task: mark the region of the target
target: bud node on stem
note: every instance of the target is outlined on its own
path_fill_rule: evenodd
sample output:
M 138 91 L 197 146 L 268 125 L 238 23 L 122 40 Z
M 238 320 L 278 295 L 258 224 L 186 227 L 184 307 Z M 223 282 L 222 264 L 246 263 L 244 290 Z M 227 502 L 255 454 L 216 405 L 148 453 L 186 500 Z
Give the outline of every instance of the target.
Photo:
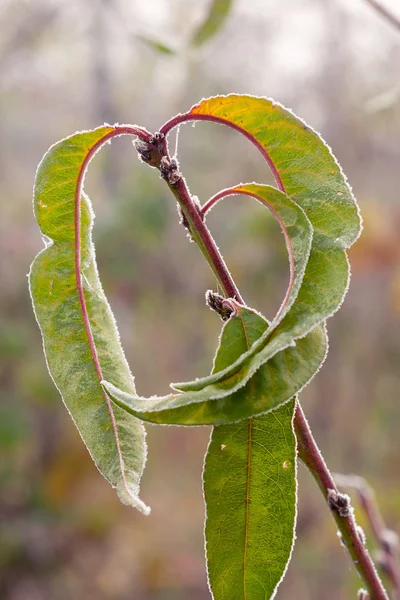
M 154 167 L 158 167 L 162 159 L 164 153 L 165 141 L 165 136 L 160 133 L 154 133 L 148 142 L 138 139 L 134 143 L 135 147 L 141 159 L 150 166 Z
M 346 494 L 341 493 L 334 489 L 329 489 L 327 498 L 329 507 L 332 511 L 336 511 L 340 516 L 345 518 L 350 516 L 351 512 L 350 497 Z
M 181 179 L 181 174 L 178 170 L 177 162 L 173 159 L 169 159 L 165 154 L 161 159 L 160 164 L 160 169 L 162 178 L 168 182 L 169 184 L 174 185 Z
M 227 321 L 232 315 L 236 314 L 236 311 L 234 305 L 230 300 L 231 299 L 226 299 L 222 296 L 210 290 L 206 291 L 206 303 L 208 307 L 218 313 L 223 321 Z

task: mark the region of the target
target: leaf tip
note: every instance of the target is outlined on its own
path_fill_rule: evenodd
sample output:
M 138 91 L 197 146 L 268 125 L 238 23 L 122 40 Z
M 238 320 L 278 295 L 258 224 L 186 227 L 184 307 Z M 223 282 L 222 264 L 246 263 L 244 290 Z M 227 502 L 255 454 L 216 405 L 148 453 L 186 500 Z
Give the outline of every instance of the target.
M 127 483 L 128 482 L 121 481 L 117 488 L 117 492 L 120 499 L 123 504 L 134 507 L 147 517 L 151 513 L 151 508 L 144 503 Z

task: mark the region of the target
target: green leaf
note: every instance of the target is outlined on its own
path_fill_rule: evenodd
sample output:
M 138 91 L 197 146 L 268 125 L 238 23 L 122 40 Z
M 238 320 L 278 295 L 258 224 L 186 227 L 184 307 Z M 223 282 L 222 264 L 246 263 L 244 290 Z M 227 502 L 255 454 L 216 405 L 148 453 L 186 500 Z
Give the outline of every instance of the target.
M 134 382 L 120 344 L 116 323 L 101 286 L 98 275 L 92 238 L 93 213 L 89 199 L 81 191 L 84 174 L 90 158 L 99 147 L 115 134 L 114 127 L 102 127 L 90 132 L 79 133 L 58 143 L 47 152 L 38 168 L 34 192 L 34 209 L 46 246 L 34 260 L 30 273 L 30 288 L 36 317 L 42 333 L 44 348 L 50 373 L 98 469 L 117 490 L 122 501 L 135 507 L 147 514 L 150 510 L 138 497 L 139 483 L 146 459 L 145 432 L 142 423 L 112 403 L 99 382 L 105 377 L 112 378 L 125 392 L 134 392 Z
M 150 48 L 155 51 L 162 54 L 171 56 L 176 54 L 176 50 L 160 41 L 140 35 L 135 36 L 142 42 Z
M 211 0 L 209 10 L 205 20 L 196 31 L 192 39 L 192 45 L 198 47 L 202 45 L 219 32 L 226 20 L 233 4 L 233 0 Z
M 183 425 L 220 424 L 263 413 L 292 397 L 308 382 L 320 365 L 326 353 L 326 337 L 323 329 L 317 328 L 298 343 L 296 348 L 288 347 L 294 344 L 292 339 L 281 346 L 275 341 L 268 345 L 269 353 L 264 352 L 260 361 L 261 354 L 248 350 L 247 340 L 248 328 L 258 332 L 254 342 L 259 338 L 266 340 L 265 333 L 268 329 L 268 322 L 255 312 L 237 304 L 237 315 L 228 321 L 224 329 L 216 361 L 220 362 L 219 355 L 223 356 L 225 378 L 212 376 L 185 385 L 189 392 L 180 395 L 174 394 L 165 397 L 148 399 L 122 392 L 114 385 L 104 383 L 106 390 L 118 405 L 145 420 L 160 423 L 174 423 Z M 269 186 L 247 184 L 235 188 L 235 193 L 245 193 L 258 199 L 272 211 L 280 223 L 286 240 L 290 266 L 289 288 L 279 312 L 281 319 L 294 304 L 302 282 L 312 243 L 312 228 L 302 209 L 283 193 Z M 247 353 L 247 360 L 240 363 L 240 369 L 230 368 L 238 363 L 237 359 Z M 218 381 L 206 386 L 200 383 L 214 378 Z M 258 390 L 257 394 L 249 394 L 249 388 Z M 237 352 L 238 345 L 242 348 L 242 352 Z M 181 384 L 172 387 L 185 387 Z M 282 349 L 287 351 L 279 354 Z
M 349 279 L 349 268 L 346 250 L 357 238 L 362 228 L 357 205 L 342 170 L 328 147 L 318 134 L 290 111 L 268 99 L 249 96 L 230 95 L 214 97 L 201 102 L 185 114 L 178 116 L 160 130 L 165 134 L 173 125 L 190 120 L 205 120 L 224 124 L 240 132 L 256 145 L 270 166 L 279 187 L 305 212 L 313 227 L 314 232 L 312 246 L 302 284 L 295 302 L 287 313 L 279 315 L 273 320 L 270 331 L 266 332 L 249 351 L 220 373 L 192 382 L 175 384 L 174 388 L 184 391 L 198 390 L 216 383 L 238 371 L 252 354 L 257 354 L 257 360 L 262 364 L 271 354 L 271 344 L 275 344 L 281 349 L 307 334 L 311 329 L 331 316 L 340 306 L 347 290 Z M 246 186 L 238 186 L 228 191 L 234 193 Z
M 198 425 L 217 425 L 234 422 L 264 413 L 287 401 L 304 387 L 319 369 L 326 355 L 327 347 L 327 339 L 324 327 L 318 326 L 304 338 L 297 341 L 296 346 L 288 347 L 261 366 L 245 385 L 236 382 L 235 391 L 213 399 L 212 390 L 216 388 L 216 393 L 221 394 L 221 387 L 211 386 L 202 390 L 171 395 L 163 397 L 143 398 L 122 391 L 112 384 L 104 381 L 103 385 L 111 398 L 120 407 L 143 420 L 159 424 Z M 225 323 L 214 364 L 216 368 L 229 364 L 233 356 L 240 355 L 239 350 L 243 352 L 249 339 L 256 340 L 268 328 L 268 322 L 256 312 L 237 304 L 237 314 Z M 227 389 L 230 382 L 226 381 Z
M 335 245 L 345 248 L 349 247 L 357 238 L 360 232 L 360 219 L 357 206 L 345 176 L 329 147 L 313 129 L 289 110 L 271 100 L 259 97 L 232 94 L 227 96 L 217 96 L 202 101 L 187 113 L 178 117 L 175 121 L 198 120 L 207 120 L 221 123 L 231 127 L 242 133 L 257 146 L 273 170 L 279 187 L 298 204 L 304 209 L 316 232 L 330 240 Z
M 260 417 L 214 428 L 206 457 L 203 480 L 206 505 L 206 518 L 205 535 L 209 583 L 215 600 L 237 600 L 271 598 L 284 575 L 292 552 L 296 515 L 297 490 L 296 477 L 296 442 L 292 425 L 295 403 L 295 399 Z
M 295 403 L 291 396 L 300 388 L 299 379 L 305 372 L 309 378 L 314 374 L 326 352 L 326 337 L 323 328 L 319 327 L 305 338 L 268 361 L 256 372 L 246 385 L 230 396 L 208 402 L 187 404 L 179 408 L 162 409 L 159 413 L 135 413 L 142 418 L 151 418 L 152 422 L 190 424 L 219 423 L 242 419 L 239 423 L 234 423 L 214 428 L 206 458 L 204 476 L 204 490 L 207 510 L 206 531 L 206 545 L 209 579 L 215 600 L 270 597 L 283 577 L 293 547 L 296 510 L 296 444 L 292 426 Z M 268 322 L 256 312 L 237 304 L 236 313 L 224 326 L 218 351 L 214 361 L 214 372 L 223 369 L 251 346 L 268 327 Z M 112 398 L 128 410 L 132 410 L 132 397 L 105 383 L 106 388 Z M 286 404 L 261 416 L 243 420 L 251 411 L 264 412 L 284 400 Z M 160 403 L 160 399 L 142 399 L 140 403 L 143 411 L 150 405 Z M 170 405 L 174 406 L 174 398 L 171 394 Z
M 271 598 L 285 573 L 294 542 L 297 498 L 296 455 L 296 441 L 293 428 L 293 422 L 296 400 L 292 400 L 267 414 L 243 421 L 214 428 L 206 456 L 203 478 L 206 509 L 205 539 L 209 582 L 215 600 L 245 600 L 249 598 Z M 261 335 L 263 320 L 254 313 L 244 311 L 231 325 L 231 329 L 236 329 L 236 335 L 232 340 L 226 326 L 222 336 L 220 347 L 214 362 L 214 373 L 222 370 L 251 346 Z M 260 376 L 269 363 L 265 364 L 250 380 L 246 387 L 244 397 L 236 400 L 242 404 L 259 397 L 268 381 Z M 284 373 L 295 375 L 288 364 Z

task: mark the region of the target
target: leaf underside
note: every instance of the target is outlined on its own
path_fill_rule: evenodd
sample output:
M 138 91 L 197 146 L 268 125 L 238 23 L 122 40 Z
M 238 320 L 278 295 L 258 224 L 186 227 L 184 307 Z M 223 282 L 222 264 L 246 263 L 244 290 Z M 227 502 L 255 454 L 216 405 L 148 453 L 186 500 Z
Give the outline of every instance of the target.
M 109 395 L 116 404 L 130 413 L 146 421 L 158 424 L 193 426 L 200 425 L 218 425 L 234 422 L 267 412 L 290 399 L 306 385 L 320 367 L 325 358 L 327 350 L 327 338 L 325 328 L 318 326 L 305 337 L 296 341 L 296 346 L 291 346 L 280 352 L 260 367 L 244 385 L 239 380 L 235 380 L 235 391 L 224 396 L 215 398 L 210 395 L 211 386 L 202 390 L 169 395 L 164 397 L 144 398 L 124 392 L 105 380 L 103 385 Z M 222 354 L 224 364 L 228 364 L 232 356 L 232 350 L 241 346 L 245 352 L 246 337 L 242 333 L 245 328 L 247 337 L 252 336 L 255 341 L 268 329 L 268 322 L 256 312 L 238 305 L 236 314 L 224 326 L 215 361 L 220 363 Z

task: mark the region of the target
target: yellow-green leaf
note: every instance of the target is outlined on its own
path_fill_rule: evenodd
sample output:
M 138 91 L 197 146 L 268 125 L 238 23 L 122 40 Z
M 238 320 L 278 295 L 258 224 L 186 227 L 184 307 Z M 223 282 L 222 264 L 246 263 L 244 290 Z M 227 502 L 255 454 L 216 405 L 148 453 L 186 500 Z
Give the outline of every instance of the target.
M 117 490 L 122 501 L 135 507 L 147 514 L 149 510 L 139 497 L 139 484 L 146 458 L 145 432 L 141 422 L 112 403 L 99 382 L 105 377 L 113 379 L 125 392 L 134 392 L 134 382 L 122 350 L 115 321 L 98 276 L 92 239 L 93 211 L 89 200 L 82 190 L 83 177 L 89 160 L 96 150 L 117 132 L 114 127 L 102 127 L 90 132 L 79 133 L 58 143 L 47 152 L 38 168 L 34 192 L 34 208 L 36 217 L 45 241 L 45 247 L 34 260 L 30 273 L 30 288 L 36 317 L 40 327 L 49 371 L 98 469 Z

